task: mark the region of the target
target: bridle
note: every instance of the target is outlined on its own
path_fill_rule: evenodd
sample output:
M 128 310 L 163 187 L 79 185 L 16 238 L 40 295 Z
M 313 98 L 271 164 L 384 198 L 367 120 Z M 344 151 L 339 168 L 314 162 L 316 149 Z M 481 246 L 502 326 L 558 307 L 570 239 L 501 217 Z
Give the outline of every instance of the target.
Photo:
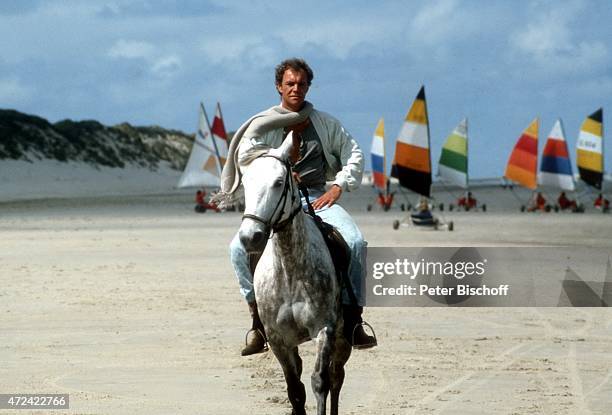
M 241 220 L 250 219 L 264 224 L 266 234 L 270 234 L 270 231 L 277 232 L 285 228 L 302 209 L 300 201 L 291 212 L 288 218 L 282 219 L 285 214 L 285 210 L 289 194 L 291 195 L 291 201 L 290 208 L 295 204 L 295 200 L 299 198 L 296 191 L 296 187 L 291 173 L 292 169 L 289 162 L 275 155 L 265 153 L 256 158 L 267 157 L 273 158 L 281 162 L 284 166 L 286 171 L 284 187 L 281 195 L 269 219 L 265 219 L 257 215 L 244 213 Z M 278 216 L 274 219 L 278 211 Z

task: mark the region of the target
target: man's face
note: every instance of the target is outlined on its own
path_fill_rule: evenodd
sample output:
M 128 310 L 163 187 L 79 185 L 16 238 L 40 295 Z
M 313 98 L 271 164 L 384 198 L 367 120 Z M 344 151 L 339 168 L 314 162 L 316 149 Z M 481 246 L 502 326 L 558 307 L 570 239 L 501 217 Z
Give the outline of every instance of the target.
M 301 70 L 296 71 L 290 68 L 284 72 L 281 84 L 277 85 L 277 89 L 281 96 L 281 103 L 284 108 L 294 111 L 299 111 L 302 107 L 309 88 L 307 75 L 305 71 Z

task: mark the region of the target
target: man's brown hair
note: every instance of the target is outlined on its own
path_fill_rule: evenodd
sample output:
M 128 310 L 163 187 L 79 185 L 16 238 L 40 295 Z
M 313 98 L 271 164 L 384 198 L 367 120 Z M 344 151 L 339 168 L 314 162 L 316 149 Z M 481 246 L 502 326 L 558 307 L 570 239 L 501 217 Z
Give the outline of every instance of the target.
M 284 73 L 287 69 L 291 69 L 295 71 L 304 71 L 307 76 L 308 86 L 310 86 L 314 76 L 313 72 L 309 65 L 306 62 L 306 61 L 300 58 L 292 58 L 282 61 L 275 69 L 275 79 L 276 85 L 281 85 Z

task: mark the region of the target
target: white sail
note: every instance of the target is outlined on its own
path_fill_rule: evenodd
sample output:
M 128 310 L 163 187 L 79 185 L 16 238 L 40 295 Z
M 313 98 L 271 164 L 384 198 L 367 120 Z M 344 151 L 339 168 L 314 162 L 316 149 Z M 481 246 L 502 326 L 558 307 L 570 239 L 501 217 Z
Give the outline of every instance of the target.
M 575 191 L 575 185 L 564 131 L 562 122 L 559 118 L 555 123 L 548 137 L 542 153 L 540 169 L 540 173 L 538 176 L 538 184 L 555 187 L 562 190 L 571 191 Z
M 198 128 L 190 156 L 184 171 L 179 180 L 177 187 L 181 188 L 188 187 L 218 187 L 220 183 L 221 166 L 218 155 L 219 151 L 213 137 L 203 104 L 200 105 Z
M 448 137 L 443 145 L 438 167 L 438 174 L 442 180 L 460 187 L 464 189 L 468 189 L 468 129 L 467 118 L 464 118 Z

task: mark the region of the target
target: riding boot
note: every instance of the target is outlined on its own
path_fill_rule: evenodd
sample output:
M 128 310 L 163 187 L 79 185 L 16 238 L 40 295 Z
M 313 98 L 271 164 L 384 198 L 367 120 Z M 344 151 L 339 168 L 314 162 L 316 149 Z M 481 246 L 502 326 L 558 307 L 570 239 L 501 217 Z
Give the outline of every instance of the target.
M 264 352 L 268 350 L 264 327 L 258 313 L 257 304 L 254 300 L 252 303 L 248 303 L 249 309 L 252 319 L 252 328 L 247 332 L 246 339 L 246 344 L 241 353 L 242 356 L 246 356 Z
M 364 323 L 362 317 L 363 307 L 354 305 L 343 305 L 344 329 L 344 334 L 346 338 L 353 347 L 355 349 L 364 349 L 371 348 L 377 345 L 377 341 L 375 336 L 371 336 L 366 333 L 363 327 Z

